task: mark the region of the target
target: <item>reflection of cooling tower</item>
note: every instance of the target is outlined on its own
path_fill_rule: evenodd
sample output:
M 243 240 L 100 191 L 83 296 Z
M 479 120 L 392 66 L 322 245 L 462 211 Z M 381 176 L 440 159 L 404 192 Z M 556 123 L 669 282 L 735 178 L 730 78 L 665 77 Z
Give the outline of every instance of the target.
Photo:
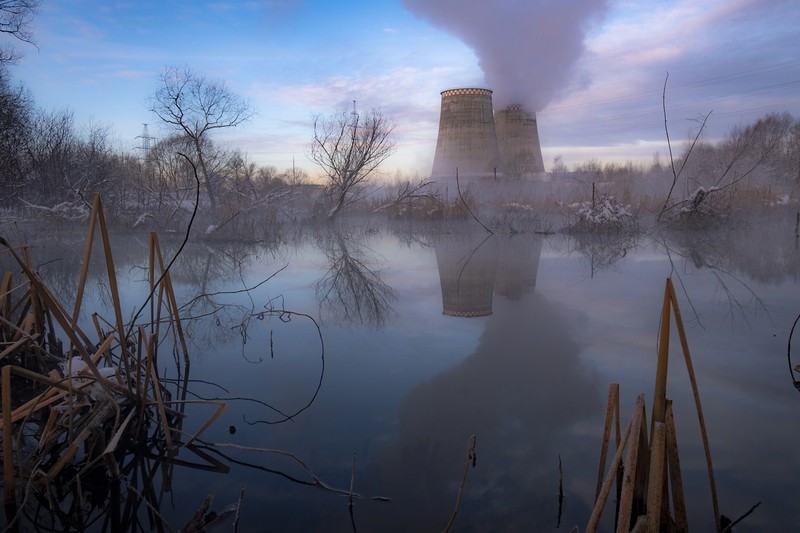
M 528 178 L 545 171 L 540 145 L 536 118 L 535 114 L 518 105 L 513 105 L 495 113 L 495 126 L 500 155 L 506 175 L 519 178 Z
M 459 180 L 471 181 L 483 177 L 494 177 L 500 169 L 500 158 L 493 114 L 491 90 L 476 88 L 463 88 L 442 91 L 442 97 L 438 139 L 431 177 L 455 186 L 456 168 L 458 172 Z
M 482 237 L 470 237 L 460 238 L 453 235 L 435 245 L 437 262 L 439 271 L 443 305 L 443 313 L 450 316 L 467 317 L 491 315 L 498 251 L 496 239 Z
M 539 262 L 543 240 L 541 236 L 524 234 L 506 238 L 502 242 L 502 251 L 499 256 L 496 279 L 496 290 L 497 294 L 516 300 L 535 288 Z

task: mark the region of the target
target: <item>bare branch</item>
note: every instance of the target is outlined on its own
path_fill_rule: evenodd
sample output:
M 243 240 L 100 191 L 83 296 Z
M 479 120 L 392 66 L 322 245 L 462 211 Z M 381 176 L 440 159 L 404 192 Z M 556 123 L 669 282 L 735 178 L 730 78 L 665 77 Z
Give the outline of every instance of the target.
M 373 109 L 363 116 L 354 112 L 350 113 L 343 111 L 329 116 L 317 115 L 313 116 L 314 136 L 309 151 L 309 156 L 323 171 L 328 181 L 328 193 L 332 205 L 327 217 L 332 220 L 348 202 L 350 196 L 372 178 L 379 167 L 395 150 L 395 145 L 391 138 L 394 125 L 379 111 Z
M 666 99 L 666 90 L 669 73 L 667 73 L 665 79 L 662 94 L 662 107 L 664 119 L 664 125 L 669 154 L 671 168 L 673 179 L 668 193 L 665 199 L 664 204 L 658 216 L 659 220 L 664 213 L 670 209 L 669 203 L 677 181 L 685 168 L 688 160 L 703 132 L 710 116 L 713 111 L 709 111 L 707 114 L 702 116 L 698 121 L 700 125 L 686 154 L 681 165 L 680 169 L 676 171 L 674 159 L 667 120 Z
M 222 81 L 209 79 L 194 72 L 188 67 L 166 67 L 159 76 L 159 85 L 155 93 L 151 96 L 149 109 L 164 122 L 191 140 L 212 210 L 216 209 L 216 191 L 218 185 L 208 168 L 206 149 L 209 132 L 216 129 L 234 127 L 251 118 L 254 113 L 250 105 L 246 100 L 229 90 Z
M 40 0 L 0 0 L 0 32 L 11 36 L 22 42 L 36 46 L 30 25 L 35 14 L 40 4 Z M 0 65 L 13 62 L 19 59 L 21 55 L 13 46 L 7 46 L 0 49 Z

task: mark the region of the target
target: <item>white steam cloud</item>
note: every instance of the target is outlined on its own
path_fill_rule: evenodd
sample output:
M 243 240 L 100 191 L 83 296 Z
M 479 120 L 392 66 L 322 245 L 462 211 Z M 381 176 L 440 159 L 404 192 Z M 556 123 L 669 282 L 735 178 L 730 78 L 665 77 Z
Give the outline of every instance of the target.
M 408 10 L 459 37 L 476 52 L 488 87 L 494 91 L 493 98 L 496 108 L 519 102 L 536 111 L 540 110 L 572 82 L 576 62 L 584 52 L 584 37 L 592 23 L 600 20 L 608 8 L 607 0 L 402 0 Z

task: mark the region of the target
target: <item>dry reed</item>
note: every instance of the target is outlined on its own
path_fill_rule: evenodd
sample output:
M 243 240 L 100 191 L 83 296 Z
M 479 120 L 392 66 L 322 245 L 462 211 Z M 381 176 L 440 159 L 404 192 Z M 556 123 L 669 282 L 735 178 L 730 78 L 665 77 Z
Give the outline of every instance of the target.
M 717 531 L 721 530 L 719 509 L 709 443 L 697 385 L 686 336 L 674 288 L 668 277 L 665 287 L 662 309 L 652 415 L 649 437 L 645 429 L 644 395 L 638 396 L 636 409 L 622 440 L 618 439 L 614 459 L 608 473 L 603 477 L 610 436 L 612 418 L 616 417 L 619 424 L 618 385 L 613 383 L 610 387 L 603 434 L 595 504 L 587 529 L 590 533 L 596 529 L 624 451 L 625 458 L 622 474 L 622 489 L 616 519 L 617 532 L 636 531 L 658 531 L 665 527 L 680 531 L 688 531 L 688 525 L 672 403 L 666 396 L 669 352 L 670 324 L 674 318 L 693 394 L 707 464 L 713 512 Z M 672 509 L 668 502 L 672 496 Z
M 228 468 L 196 450 L 192 444 L 227 408 L 224 402 L 186 401 L 189 360 L 174 291 L 155 233 L 149 237 L 150 316 L 137 324 L 124 322 L 108 230 L 99 196 L 94 196 L 75 303 L 69 314 L 32 266 L 27 247 L 13 246 L 0 236 L 0 242 L 22 272 L 23 282 L 16 283 L 12 271 L 0 277 L 0 354 L 2 398 L 3 484 L 9 527 L 16 527 L 22 510 L 36 528 L 38 519 L 47 527 L 83 528 L 102 519 L 104 530 L 116 531 L 124 524 L 131 529 L 171 530 L 158 510 L 171 485 L 172 465 L 180 463 L 224 472 Z M 95 314 L 92 318 L 99 339 L 96 343 L 78 326 L 95 235 L 99 230 L 114 318 L 110 323 Z M 171 387 L 159 380 L 159 346 L 167 339 L 184 355 L 176 364 L 180 378 Z M 211 417 L 191 432 L 183 429 L 186 404 L 208 404 L 217 407 Z M 93 487 L 100 471 L 105 471 L 106 488 L 112 496 L 106 508 L 85 502 L 87 487 Z M 176 459 L 183 450 L 202 459 L 198 464 Z M 16 489 L 23 489 L 23 499 L 18 502 Z M 42 517 L 42 508 L 50 508 L 50 516 Z M 45 505 L 28 505 L 35 500 Z

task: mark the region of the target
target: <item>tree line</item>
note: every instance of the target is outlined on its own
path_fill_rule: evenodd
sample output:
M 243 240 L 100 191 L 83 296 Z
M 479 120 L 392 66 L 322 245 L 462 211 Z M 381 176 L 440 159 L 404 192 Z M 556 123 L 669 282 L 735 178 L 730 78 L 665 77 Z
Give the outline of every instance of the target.
M 321 170 L 321 181 L 312 188 L 306 171 L 256 165 L 239 149 L 227 149 L 213 142 L 214 132 L 243 124 L 255 114 L 251 104 L 219 80 L 209 78 L 186 67 L 165 67 L 159 74 L 147 107 L 171 133 L 167 137 L 133 152 L 119 149 L 110 126 L 97 124 L 77 125 L 69 109 L 50 111 L 39 108 L 28 91 L 12 79 L 11 70 L 22 55 L 12 45 L 0 49 L 0 207 L 50 210 L 62 216 L 79 218 L 95 192 L 100 193 L 112 213 L 135 222 L 147 217 L 166 225 L 183 218 L 201 189 L 201 211 L 211 225 L 219 225 L 250 211 L 293 219 L 313 217 L 330 219 L 372 194 L 370 208 L 379 210 L 387 205 L 436 200 L 428 181 L 401 179 L 383 189 L 383 197 L 375 200 L 376 178 L 384 161 L 394 153 L 393 122 L 377 110 L 312 115 L 308 157 Z M 734 127 L 724 139 L 712 143 L 703 137 L 710 114 L 701 117 L 695 133 L 677 147 L 666 162 L 657 160 L 649 167 L 593 161 L 577 164 L 571 172 L 557 157 L 549 174 L 551 181 L 598 185 L 630 200 L 645 196 L 659 199 L 662 214 L 699 206 L 709 199 L 730 201 L 746 187 L 769 187 L 795 195 L 800 185 L 800 122 L 788 113 L 770 113 L 750 125 Z M 0 4 L 0 30 L 22 43 L 34 43 L 29 27 L 39 0 L 11 0 Z
M 171 131 L 170 135 L 145 149 L 128 152 L 117 149 L 111 127 L 95 124 L 78 127 L 70 110 L 48 111 L 38 108 L 25 87 L 14 85 L 8 66 L 0 65 L 0 185 L 3 189 L 2 207 L 64 208 L 89 203 L 92 193 L 99 192 L 116 213 L 148 213 L 160 219 L 171 220 L 170 213 L 178 213 L 194 196 L 198 183 L 202 190 L 202 209 L 211 221 L 218 223 L 240 211 L 266 206 L 280 197 L 282 207 L 292 207 L 293 203 L 285 201 L 287 195 L 299 195 L 298 188 L 311 182 L 305 170 L 295 168 L 283 169 L 255 164 L 240 149 L 226 149 L 215 143 L 211 135 L 217 130 L 238 126 L 254 114 L 249 102 L 228 89 L 222 81 L 208 78 L 186 67 L 167 67 L 159 75 L 156 89 L 149 99 L 149 108 Z M 394 150 L 391 134 L 393 125 L 376 109 L 362 115 L 345 112 L 312 116 L 313 134 L 308 156 L 323 169 L 324 181 L 311 205 L 304 208 L 330 219 L 360 197 L 367 182 L 374 177 L 379 166 Z M 308 204 L 308 194 L 299 196 Z
M 148 215 L 168 222 L 190 205 L 193 191 L 198 198 L 200 187 L 204 193 L 199 206 L 210 222 L 218 224 L 247 211 L 276 203 L 292 209 L 294 202 L 285 198 L 309 180 L 305 172 L 295 168 L 278 171 L 275 167 L 255 165 L 240 149 L 227 150 L 215 144 L 211 135 L 217 130 L 238 126 L 255 114 L 249 102 L 228 88 L 223 81 L 208 78 L 187 67 L 166 67 L 159 75 L 156 89 L 149 99 L 149 109 L 172 133 L 151 147 L 147 138 L 138 154 L 117 150 L 110 127 L 94 124 L 78 128 L 70 110 L 46 111 L 37 107 L 28 90 L 12 81 L 10 67 L 23 56 L 14 45 L 0 47 L 0 186 L 3 190 L 0 207 L 10 208 L 23 206 L 79 216 L 94 193 L 100 193 L 113 214 Z M 390 136 L 393 127 L 379 111 L 372 110 L 362 117 L 356 113 L 313 116 L 314 137 L 308 155 L 322 168 L 327 183 L 311 211 L 327 212 L 327 218 L 332 218 L 359 197 L 359 190 L 395 148 Z M 35 44 L 30 25 L 40 0 L 10 0 L 0 3 L 0 31 L 23 43 Z

